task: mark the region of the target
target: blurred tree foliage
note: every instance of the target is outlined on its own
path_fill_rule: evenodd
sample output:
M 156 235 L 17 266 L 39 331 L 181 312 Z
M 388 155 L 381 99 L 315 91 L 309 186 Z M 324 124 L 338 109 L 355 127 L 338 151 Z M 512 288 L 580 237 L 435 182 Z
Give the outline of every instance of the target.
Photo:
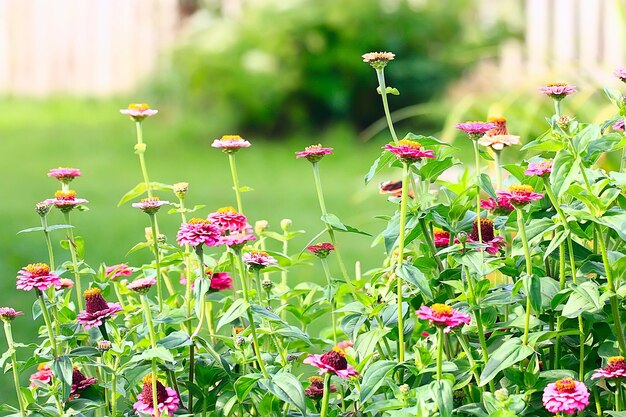
M 504 32 L 498 25 L 482 29 L 474 1 L 458 0 L 451 2 L 435 0 L 257 0 L 245 3 L 243 14 L 236 19 L 220 17 L 208 8 L 200 9 L 190 20 L 186 40 L 173 51 L 172 64 L 158 83 L 160 93 L 184 101 L 185 106 L 198 106 L 219 122 L 222 128 L 281 135 L 313 128 L 318 129 L 334 122 L 347 122 L 359 130 L 381 116 L 380 103 L 371 97 L 377 85 L 374 73 L 360 58 L 364 52 L 389 50 L 398 55 L 387 75 L 387 84 L 399 89 L 402 95 L 393 98 L 393 109 L 425 102 L 444 91 L 448 83 L 458 77 L 482 56 L 489 55 Z

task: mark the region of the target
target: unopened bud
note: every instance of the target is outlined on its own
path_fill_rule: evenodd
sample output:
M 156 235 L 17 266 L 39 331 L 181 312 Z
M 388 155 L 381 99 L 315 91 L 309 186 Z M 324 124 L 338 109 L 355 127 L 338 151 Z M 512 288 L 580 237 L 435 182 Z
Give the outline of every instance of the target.
M 507 389 L 505 388 L 501 388 L 494 392 L 495 399 L 501 402 L 507 401 L 509 397 L 509 393 Z
M 187 182 L 181 182 L 173 185 L 173 190 L 175 194 L 178 198 L 182 200 L 185 198 L 188 191 L 189 185 Z
M 568 129 L 572 119 L 570 116 L 564 115 L 563 115 L 557 120 L 557 124 L 561 129 L 566 130 Z
M 46 216 L 49 212 L 52 206 L 52 205 L 44 201 L 43 201 L 36 204 L 35 209 L 36 213 L 40 215 L 42 217 L 46 217 Z
M 264 279 L 262 282 L 262 287 L 267 291 L 271 290 L 273 286 L 273 282 L 272 281 L 268 279 Z
M 98 350 L 101 352 L 105 352 L 109 350 L 110 350 L 112 345 L 110 341 L 106 340 L 103 340 L 98 342 Z
M 238 335 L 235 339 L 235 344 L 240 347 L 246 344 L 246 340 L 245 337 Z
M 464 244 L 466 243 L 468 239 L 468 235 L 467 233 L 462 231 L 458 233 L 457 237 L 460 243 Z
M 269 228 L 269 224 L 267 220 L 259 220 L 257 221 L 256 222 L 254 228 L 255 233 L 258 235 L 262 234 L 262 232 Z
M 281 219 L 280 225 L 281 229 L 285 232 L 289 231 L 291 229 L 292 221 L 291 219 L 283 219 L 282 221 Z
M 404 384 L 399 387 L 400 392 L 404 395 L 407 395 L 410 391 L 410 387 L 406 384 Z

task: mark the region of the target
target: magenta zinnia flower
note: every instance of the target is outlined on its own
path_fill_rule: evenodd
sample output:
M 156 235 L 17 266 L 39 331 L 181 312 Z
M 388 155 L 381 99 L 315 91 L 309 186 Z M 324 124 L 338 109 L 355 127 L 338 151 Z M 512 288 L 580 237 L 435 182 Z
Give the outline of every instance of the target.
M 34 264 L 30 264 L 18 271 L 17 282 L 16 288 L 20 290 L 29 291 L 35 288 L 41 291 L 45 291 L 49 288 L 60 284 L 60 279 L 57 275 L 50 271 L 50 269 L 48 265 L 44 263 L 38 263 Z
M 532 176 L 538 176 L 540 177 L 549 176 L 552 171 L 553 160 L 541 160 L 543 161 L 529 163 L 528 168 L 524 172 L 525 175 Z
M 29 377 L 30 383 L 30 388 L 36 388 L 40 385 L 37 382 L 44 384 L 50 384 L 53 377 L 53 373 L 47 364 L 44 363 L 40 363 L 37 368 L 38 370 Z
M 219 139 L 215 139 L 213 143 L 212 142 L 212 147 L 222 149 L 226 153 L 234 153 L 243 148 L 251 147 L 251 143 L 238 135 L 224 135 Z
M 109 279 L 114 280 L 119 277 L 125 276 L 127 277 L 132 275 L 133 269 L 126 264 L 115 264 L 117 265 L 107 266 L 105 270 L 105 274 Z
M 473 140 L 477 140 L 483 137 L 487 132 L 496 127 L 496 124 L 490 122 L 474 121 L 467 121 L 469 122 L 460 123 L 455 126 L 458 130 L 464 131 L 469 138 Z
M 179 408 L 180 400 L 175 390 L 169 387 L 165 387 L 161 382 L 157 380 L 156 384 L 158 407 L 159 415 L 166 415 L 171 417 Z M 137 397 L 137 401 L 134 403 L 133 408 L 138 416 L 143 413 L 153 416 L 156 414 L 153 405 L 152 375 L 148 374 L 143 380 L 143 385 L 141 393 Z
M 141 209 L 141 210 L 150 215 L 154 214 L 159 211 L 162 206 L 171 204 L 169 203 L 171 202 L 162 200 L 158 197 L 153 197 L 149 198 L 145 198 L 140 200 L 140 202 L 132 204 L 132 207 Z
M 129 105 L 127 109 L 121 109 L 120 112 L 121 114 L 128 115 L 132 120 L 137 121 L 141 121 L 147 117 L 153 116 L 159 112 L 155 109 L 150 109 L 149 105 L 145 103 L 134 103 Z
M 247 229 L 241 232 L 231 233 L 220 237 L 220 244 L 222 244 L 235 249 L 241 249 L 247 242 L 256 240 L 256 237 L 252 233 L 250 229 Z
M 73 366 L 73 370 L 71 392 L 72 394 L 85 389 L 90 386 L 96 383 L 96 379 L 93 377 L 87 377 L 79 370 L 77 366 Z
M 145 278 L 140 278 L 135 280 L 127 285 L 127 289 L 135 292 L 140 294 L 144 294 L 148 292 L 150 288 L 156 284 L 156 279 L 147 277 Z
M 481 200 L 480 204 L 482 208 L 489 210 L 492 214 L 497 215 L 507 215 L 511 213 L 514 209 L 507 197 L 500 195 L 502 196 L 498 196 L 497 201 L 490 197 L 486 200 Z
M 332 243 L 326 242 L 318 244 L 309 246 L 305 249 L 307 250 L 316 256 L 320 258 L 326 258 L 330 253 L 332 251 L 335 249 Z
M 182 224 L 177 234 L 177 243 L 182 246 L 187 244 L 194 247 L 204 244 L 208 246 L 218 246 L 221 244 L 220 240 L 221 234 L 217 225 L 208 220 L 197 218 L 193 218 L 187 223 Z
M 310 385 L 304 390 L 305 395 L 309 398 L 314 400 L 318 400 L 323 397 L 324 389 L 323 379 L 318 376 L 313 376 L 309 378 Z M 332 393 L 336 392 L 336 386 L 332 383 L 330 387 L 330 392 Z
M 543 196 L 543 194 L 535 193 L 532 186 L 523 184 L 514 184 L 509 187 L 509 191 L 497 191 L 498 196 L 506 197 L 512 205 L 516 207 L 520 207 L 537 200 L 541 199 Z
M 571 86 L 566 83 L 551 83 L 538 89 L 543 93 L 552 98 L 558 101 L 562 100 L 563 98 L 576 92 L 577 91 L 575 86 Z
M 246 216 L 238 212 L 235 208 L 228 206 L 219 209 L 215 212 L 209 214 L 207 219 L 219 227 L 221 233 L 229 232 L 230 233 L 238 232 L 250 227 L 248 224 Z
M 67 191 L 59 191 L 55 192 L 55 198 L 45 200 L 45 203 L 56 206 L 60 210 L 63 212 L 69 212 L 74 208 L 79 205 L 88 203 L 88 200 L 80 198 L 76 198 L 76 192 L 72 190 Z
M 317 354 L 310 354 L 303 362 L 319 368 L 320 369 L 319 373 L 321 374 L 330 373 L 338 376 L 342 378 L 347 379 L 358 375 L 358 371 L 355 368 L 348 364 L 345 353 L 340 347 L 334 347 L 332 350 L 321 355 Z
M 450 242 L 450 233 L 440 228 L 436 227 L 433 230 L 434 243 L 437 248 L 439 248 L 448 247 Z
M 626 365 L 624 357 L 620 356 L 616 356 L 608 358 L 607 364 L 605 368 L 597 369 L 592 376 L 591 379 L 598 379 L 600 378 L 609 379 L 626 378 Z
M 51 177 L 55 178 L 61 182 L 61 183 L 68 184 L 75 178 L 81 176 L 81 170 L 74 168 L 70 168 L 58 167 L 60 168 L 50 169 L 47 175 Z
M 86 310 L 80 312 L 77 316 L 77 321 L 86 329 L 103 325 L 104 321 L 109 318 L 115 317 L 122 309 L 119 303 L 107 303 L 107 302 L 102 295 L 100 289 L 96 288 L 91 288 L 83 292 Z
M 569 378 L 565 378 L 549 384 L 544 390 L 543 397 L 543 405 L 548 411 L 554 414 L 561 413 L 572 414 L 584 410 L 589 403 L 589 391 L 583 382 L 575 381 Z
M 623 82 L 626 82 L 626 68 L 624 68 L 623 67 L 615 70 L 614 75 Z
M 480 222 L 481 230 L 482 243 L 489 246 L 486 249 L 489 254 L 496 255 L 505 244 L 505 239 L 501 236 L 496 236 L 495 234 L 493 221 L 489 219 L 481 218 Z M 478 232 L 478 219 L 474 219 L 472 232 L 468 236 L 468 241 L 477 243 L 480 242 Z
M 445 327 L 443 332 L 448 333 L 452 330 L 451 329 L 462 325 L 470 323 L 470 317 L 468 314 L 455 310 L 450 305 L 436 303 L 430 306 L 422 306 L 417 312 L 419 318 L 423 320 L 428 320 L 430 323 L 440 327 Z
M 307 146 L 304 151 L 295 152 L 297 159 L 302 158 L 306 158 L 310 162 L 315 163 L 320 161 L 324 156 L 333 154 L 333 148 L 327 147 L 322 147 L 321 143 L 316 145 Z
M 210 280 L 210 289 L 220 291 L 234 288 L 233 287 L 233 281 L 228 272 L 217 272 L 213 273 L 210 269 L 206 274 L 207 274 Z
M 13 308 L 7 307 L 1 307 L 0 310 L 0 319 L 6 322 L 8 322 L 13 321 L 16 317 L 24 314 L 23 312 L 14 310 Z
M 436 154 L 431 150 L 424 150 L 419 142 L 407 139 L 402 139 L 395 144 L 389 143 L 382 148 L 394 154 L 400 160 L 409 164 L 417 162 L 424 158 L 429 158 L 434 159 Z
M 258 269 L 262 269 L 268 266 L 277 265 L 277 261 L 271 256 L 267 253 L 263 251 L 257 250 L 253 250 L 249 252 L 246 252 L 243 256 L 243 262 L 247 264 L 250 269 L 254 270 Z

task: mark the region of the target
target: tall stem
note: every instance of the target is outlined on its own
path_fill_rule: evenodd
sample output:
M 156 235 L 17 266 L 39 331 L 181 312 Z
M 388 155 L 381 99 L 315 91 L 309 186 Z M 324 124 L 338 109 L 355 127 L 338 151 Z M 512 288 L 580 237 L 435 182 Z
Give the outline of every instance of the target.
M 154 251 L 156 271 L 157 294 L 158 300 L 159 312 L 163 312 L 163 300 L 161 283 L 162 279 L 161 275 L 160 258 L 160 253 L 158 243 L 158 233 L 157 229 L 156 218 L 154 214 L 149 214 L 151 224 L 152 236 Z
M 4 329 L 7 341 L 8 349 L 11 353 L 10 356 L 11 360 L 11 364 L 17 398 L 21 416 L 26 417 L 26 414 L 24 400 L 20 390 L 19 376 L 17 368 L 17 364 L 16 353 L 14 342 L 12 335 L 11 326 L 10 322 L 6 321 L 4 323 Z
M 333 287 L 332 280 L 329 267 L 327 262 L 325 258 L 320 258 L 326 278 L 329 291 L 329 301 L 331 305 L 331 316 L 333 335 L 333 340 L 335 347 L 338 341 L 337 336 L 337 330 L 336 313 L 335 311 L 336 307 L 335 302 L 335 298 L 333 293 L 334 289 Z
M 444 342 L 444 336 L 443 327 L 439 326 L 437 328 L 437 370 L 436 377 L 437 381 L 441 381 L 442 379 L 443 352 Z
M 389 130 L 394 141 L 397 144 L 398 140 L 392 121 L 388 104 L 384 72 L 383 68 L 379 69 L 376 69 L 376 72 L 378 81 L 385 115 Z
M 148 329 L 150 341 L 152 349 L 156 349 L 156 338 L 151 311 L 147 297 L 144 293 L 140 297 L 146 320 L 146 325 Z M 156 358 L 153 358 L 151 363 L 153 404 L 154 414 L 155 417 L 159 417 L 160 413 L 158 408 L 157 387 L 157 369 Z
M 48 230 L 47 218 L 45 217 L 41 217 L 41 222 L 45 238 L 47 248 L 49 257 L 49 262 L 50 268 L 53 272 L 56 269 L 55 264 L 53 248 L 51 241 L 50 234 Z
M 427 226 L 425 219 L 422 217 L 419 218 L 419 223 L 422 233 L 432 255 L 438 266 L 439 271 L 443 271 L 444 267 L 437 253 L 436 247 L 432 238 L 432 234 L 430 230 Z
M 530 250 L 525 229 L 525 227 L 522 210 L 521 208 L 516 208 L 518 228 L 520 233 L 523 245 L 525 257 L 526 269 L 526 273 L 529 280 L 532 279 L 532 260 L 530 254 Z M 524 333 L 523 340 L 523 344 L 525 347 L 528 343 L 529 331 L 530 324 L 531 306 L 530 295 L 528 292 L 526 295 L 526 311 Z
M 288 301 L 288 296 L 286 295 L 288 284 L 288 271 L 289 270 L 285 269 L 281 271 L 281 292 L 284 294 L 280 296 L 281 306 L 285 306 Z M 288 231 L 283 229 L 283 231 L 282 253 L 287 256 L 288 252 L 288 238 L 287 240 Z M 286 320 L 287 309 L 283 308 L 280 314 L 282 319 Z
M 205 279 L 206 274 L 204 266 L 203 252 L 203 248 L 202 244 L 195 247 L 195 251 L 198 259 L 200 274 L 200 279 Z M 200 303 L 200 315 L 198 323 L 196 328 L 191 337 L 195 337 L 199 332 L 202 326 L 204 320 L 206 307 L 204 299 L 199 301 Z
M 481 177 L 480 164 L 480 160 L 479 145 L 477 140 L 472 140 L 474 148 L 476 179 L 477 194 L 476 195 L 476 214 L 477 228 L 480 245 L 483 243 L 482 236 L 481 219 L 480 190 L 480 181 Z M 480 252 L 483 254 L 483 251 Z
M 502 182 L 501 161 L 501 155 L 502 151 L 500 150 L 494 150 L 494 162 L 495 166 L 496 188 L 499 190 L 503 189 L 502 188 Z
M 75 287 L 76 291 L 78 311 L 83 309 L 83 299 L 81 285 L 79 268 L 78 263 L 75 240 L 73 232 L 73 228 L 67 228 L 67 234 L 68 244 L 71 256 L 72 262 L 75 281 Z M 70 211 L 65 211 L 63 212 L 66 224 L 71 225 Z
M 322 396 L 320 417 L 327 417 L 328 413 L 329 403 L 329 396 L 331 389 L 331 383 L 330 385 L 331 377 L 331 373 L 325 373 L 324 379 L 323 398 Z
M 59 355 L 58 349 L 53 329 L 48 309 L 45 303 L 43 292 L 39 290 L 36 290 L 37 296 L 39 301 L 47 331 L 49 339 L 54 357 L 57 358 Z
M 149 179 L 144 155 L 145 153 L 146 146 L 143 141 L 142 122 L 140 121 L 136 121 L 136 126 L 137 144 L 135 147 L 136 152 L 138 155 L 143 178 L 148 198 L 152 198 L 153 197 L 150 183 Z
M 240 187 L 236 167 L 235 161 L 235 157 L 233 153 L 228 153 L 229 163 L 232 177 L 236 196 L 237 208 L 238 212 L 243 212 L 241 197 L 240 192 Z
M 555 365 L 554 369 L 560 369 L 560 360 L 562 355 L 561 336 L 557 335 L 560 332 L 563 321 L 563 317 L 559 316 L 557 319 L 557 323 L 556 328 L 557 334 L 555 346 Z M 565 244 L 561 242 L 559 249 L 559 287 L 561 291 L 565 289 Z
M 486 341 L 484 326 L 482 319 L 482 314 L 480 310 L 480 307 L 477 301 L 471 276 L 470 277 L 468 266 L 463 267 L 468 284 L 469 295 L 469 299 L 470 305 L 475 306 L 474 314 L 476 322 L 478 336 L 481 347 L 483 360 L 485 365 L 489 359 L 488 349 Z
M 403 162 L 402 182 L 399 229 L 397 254 L 396 263 L 396 268 L 401 267 L 404 257 L 404 247 L 406 223 L 408 193 L 409 165 L 405 162 Z M 396 274 L 397 295 L 398 315 L 398 351 L 399 363 L 404 362 L 405 350 L 404 337 L 403 292 L 403 281 L 401 277 Z
M 480 383 L 480 379 L 476 364 L 474 359 L 470 348 L 467 342 L 462 334 L 459 334 L 457 339 L 463 351 L 468 359 L 469 364 L 473 371 L 474 378 L 477 385 L 481 384 Z M 480 389 L 484 391 L 484 386 Z

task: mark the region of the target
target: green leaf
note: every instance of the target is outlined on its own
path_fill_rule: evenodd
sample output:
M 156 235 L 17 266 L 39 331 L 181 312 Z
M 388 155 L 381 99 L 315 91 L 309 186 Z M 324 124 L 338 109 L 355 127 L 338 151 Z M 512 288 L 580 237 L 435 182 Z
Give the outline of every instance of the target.
M 243 316 L 249 306 L 242 298 L 235 300 L 228 310 L 224 313 L 217 324 L 216 331 L 219 331 L 224 325 L 228 324 L 237 319 Z
M 574 149 L 579 155 L 585 152 L 590 143 L 598 139 L 601 135 L 601 131 L 600 126 L 595 124 L 591 124 L 578 133 L 572 140 L 573 145 Z
M 580 160 L 575 158 L 568 150 L 562 150 L 557 153 L 553 163 L 552 171 L 550 175 L 550 181 L 552 189 L 557 197 L 561 197 L 575 180 L 580 168 Z
M 403 264 L 396 268 L 396 274 L 404 280 L 411 284 L 420 290 L 424 297 L 430 300 L 434 299 L 433 298 L 433 294 L 428 280 L 425 276 L 420 269 L 409 263 L 401 263 Z
M 195 280 L 194 285 L 194 289 L 195 303 L 194 310 L 198 318 L 201 314 L 201 308 L 204 306 L 206 294 L 210 291 L 210 279 L 202 278 Z
M 263 377 L 263 374 L 254 373 L 241 376 L 234 382 L 234 387 L 237 397 L 240 402 L 244 402 L 247 398 L 249 393 L 254 387 L 257 381 Z
M 616 231 L 622 240 L 626 240 L 626 212 L 621 211 L 616 214 L 611 210 L 610 210 L 597 220 L 597 222 L 606 226 Z
M 146 186 L 144 182 L 137 184 L 134 188 L 130 190 L 122 197 L 118 203 L 118 207 L 119 207 L 128 202 L 135 199 L 140 196 L 144 194 L 146 191 Z
M 185 346 L 188 346 L 192 344 L 192 342 L 188 334 L 182 331 L 176 331 L 171 333 L 164 338 L 157 341 L 157 344 L 166 348 L 167 349 L 174 349 Z
M 174 363 L 175 360 L 172 354 L 165 347 L 161 346 L 157 346 L 156 348 L 149 348 L 145 350 L 139 355 L 133 357 L 128 363 L 132 363 L 144 361 L 148 361 L 154 359 L 159 359 L 165 362 Z
M 61 381 L 63 385 L 63 398 L 67 399 L 69 396 L 72 383 L 73 370 L 72 363 L 68 356 L 60 356 L 54 360 L 52 364 L 51 369 L 55 377 Z
M 321 216 L 321 220 L 325 223 L 330 226 L 334 229 L 340 231 L 361 234 L 371 236 L 370 234 L 362 231 L 353 227 L 343 224 L 337 216 L 328 212 L 327 214 Z
M 367 185 L 372 179 L 379 171 L 385 167 L 393 160 L 394 156 L 391 152 L 383 151 L 380 156 L 376 159 L 365 176 L 364 179 Z
M 541 289 L 541 282 L 540 278 L 534 275 L 530 276 L 524 275 L 523 279 L 524 289 L 525 293 L 530 297 L 531 306 L 533 311 L 537 313 L 537 315 L 541 313 L 542 304 Z
M 356 341 L 354 349 L 358 352 L 360 357 L 364 358 L 370 355 L 374 350 L 377 344 L 377 343 L 391 330 L 387 329 L 376 328 L 367 332 L 360 334 Z
M 385 381 L 386 375 L 396 366 L 396 362 L 388 360 L 381 360 L 383 361 L 378 361 L 368 366 L 363 376 L 360 393 L 360 402 L 363 404 L 376 393 L 376 392 Z
M 574 288 L 573 292 L 570 296 L 562 311 L 562 316 L 569 318 L 574 318 L 579 316 L 584 312 L 598 312 L 602 307 L 600 300 L 599 288 L 593 281 L 587 281 Z
M 439 417 L 448 417 L 452 416 L 452 412 L 454 408 L 452 390 L 452 385 L 450 381 L 446 380 L 439 381 L 432 381 L 429 387 L 431 395 L 435 402 L 439 411 Z
M 481 174 L 480 177 L 480 188 L 492 198 L 497 201 L 497 196 L 492 184 L 491 179 L 487 174 Z
M 273 376 L 271 380 L 263 380 L 269 391 L 281 400 L 299 409 L 303 415 L 306 415 L 306 402 L 303 388 L 301 382 L 292 373 L 282 372 Z
M 433 182 L 445 171 L 451 167 L 457 164 L 452 157 L 447 157 L 449 158 L 428 160 L 428 162 L 424 163 L 417 171 L 423 180 Z
M 532 348 L 522 345 L 520 339 L 512 339 L 502 344 L 496 351 L 492 353 L 480 377 L 480 386 L 483 386 L 487 384 L 496 377 L 499 372 L 516 364 L 532 354 L 534 352 Z

